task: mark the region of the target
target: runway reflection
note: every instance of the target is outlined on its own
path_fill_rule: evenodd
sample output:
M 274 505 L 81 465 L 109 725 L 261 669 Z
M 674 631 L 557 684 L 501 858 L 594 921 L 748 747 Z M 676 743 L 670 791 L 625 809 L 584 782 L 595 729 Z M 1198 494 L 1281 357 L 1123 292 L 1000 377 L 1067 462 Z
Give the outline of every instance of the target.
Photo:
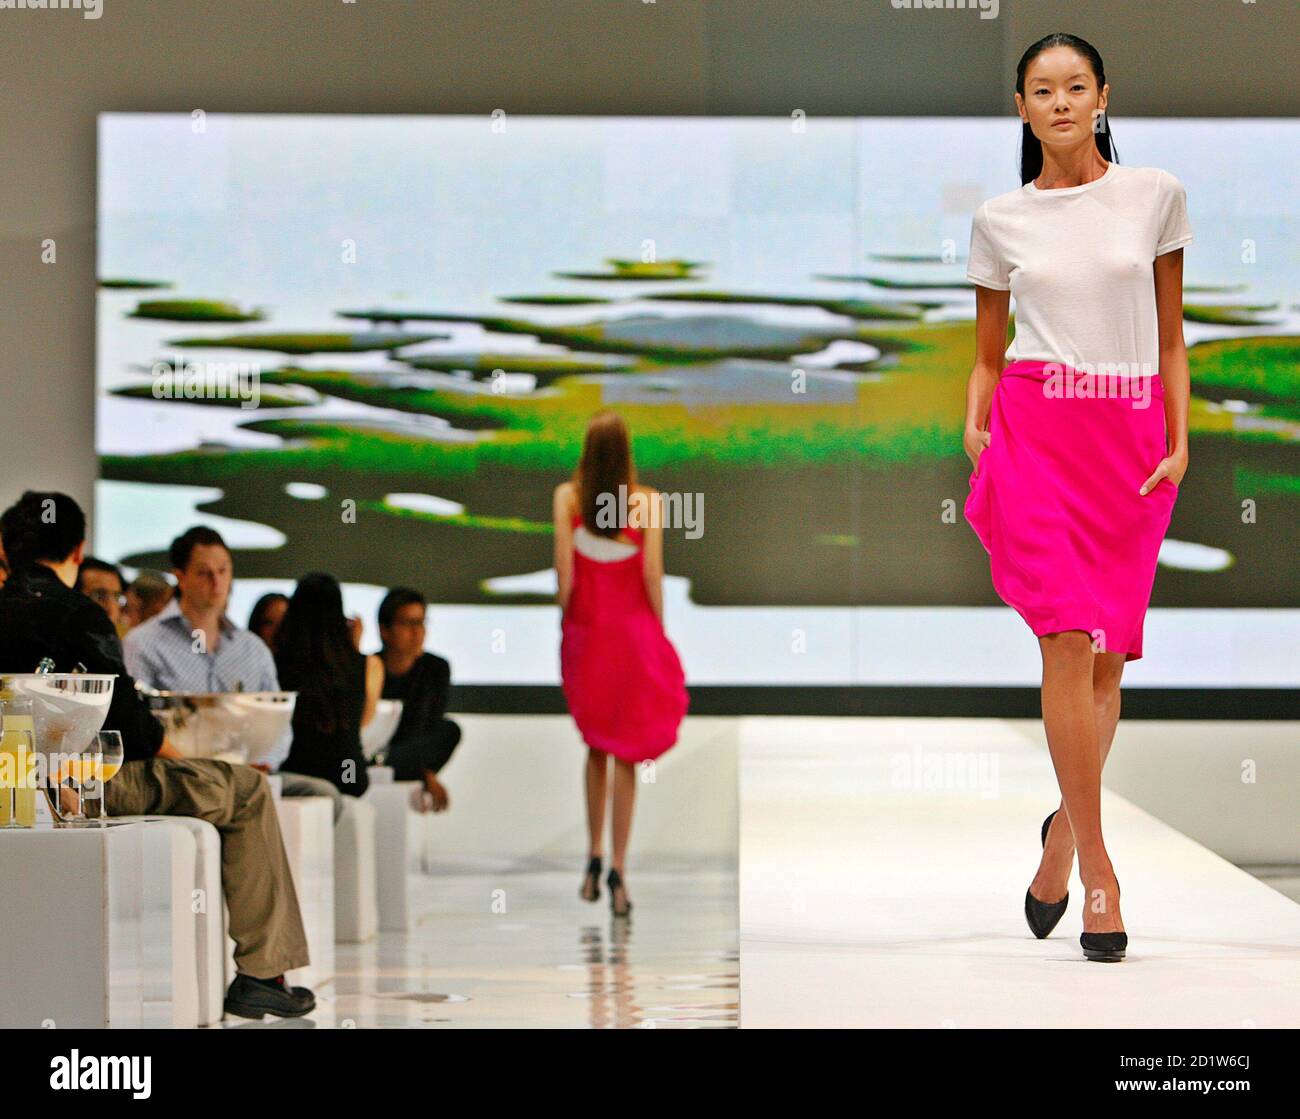
M 580 871 L 538 860 L 529 865 L 417 876 L 411 883 L 415 920 L 410 934 L 383 933 L 369 944 L 336 946 L 336 976 L 317 990 L 318 1010 L 292 1028 L 736 1028 L 739 1015 L 737 880 L 733 869 L 707 863 L 628 873 L 636 907 L 631 919 L 612 918 L 606 894 L 590 905 L 575 897 Z M 227 1020 L 227 1028 L 256 1028 L 258 1024 Z M 284 1028 L 290 1024 L 267 1021 L 261 1028 Z

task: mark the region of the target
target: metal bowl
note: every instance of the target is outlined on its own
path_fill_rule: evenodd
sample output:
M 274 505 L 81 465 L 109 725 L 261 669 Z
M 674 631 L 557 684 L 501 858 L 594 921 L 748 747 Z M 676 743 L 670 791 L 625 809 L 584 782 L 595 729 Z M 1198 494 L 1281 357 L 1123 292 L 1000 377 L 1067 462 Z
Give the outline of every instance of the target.
M 102 728 L 110 707 L 116 675 L 107 674 L 48 673 L 0 673 L 0 689 L 30 701 L 32 706 L 34 743 L 37 754 L 72 754 L 84 751 Z
M 290 726 L 297 696 L 296 692 L 273 691 L 228 693 L 187 693 L 142 689 L 155 716 L 164 724 L 169 742 L 185 756 L 251 764 L 268 764 L 275 757 L 277 745 Z

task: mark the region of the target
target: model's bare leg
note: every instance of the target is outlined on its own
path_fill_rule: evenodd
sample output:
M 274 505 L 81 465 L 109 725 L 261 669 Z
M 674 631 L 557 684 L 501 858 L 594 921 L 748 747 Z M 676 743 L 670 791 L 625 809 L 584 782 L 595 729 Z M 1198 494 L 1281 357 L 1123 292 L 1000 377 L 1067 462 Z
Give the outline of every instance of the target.
M 632 763 L 615 758 L 614 779 L 612 836 L 612 854 L 611 867 L 623 877 L 636 793 L 636 771 Z M 623 909 L 626 893 L 624 897 L 615 896 L 615 902 L 618 908 Z
M 1094 656 L 1093 677 L 1093 698 L 1099 745 L 1100 764 L 1103 770 L 1113 742 L 1121 709 L 1121 679 L 1126 657 L 1121 653 L 1099 653 Z M 1066 893 L 1076 847 L 1062 801 L 1050 826 L 1038 873 L 1031 888 L 1035 896 L 1057 900 Z
M 1103 840 L 1100 811 L 1101 738 L 1094 695 L 1095 657 L 1089 635 L 1081 631 L 1069 631 L 1040 637 L 1043 665 L 1042 707 L 1049 748 L 1079 858 L 1080 876 L 1085 888 L 1084 930 L 1088 932 L 1122 931 L 1118 883 Z M 1041 901 L 1057 901 L 1066 891 L 1052 882 L 1068 881 L 1068 863 L 1062 875 L 1061 854 L 1053 857 L 1051 877 L 1036 878 L 1030 889 Z
M 608 754 L 589 748 L 585 769 L 585 783 L 587 816 L 589 832 L 589 859 L 602 855 L 605 812 L 607 794 Z M 596 892 L 590 880 L 584 878 L 582 896 L 590 900 L 594 899 Z

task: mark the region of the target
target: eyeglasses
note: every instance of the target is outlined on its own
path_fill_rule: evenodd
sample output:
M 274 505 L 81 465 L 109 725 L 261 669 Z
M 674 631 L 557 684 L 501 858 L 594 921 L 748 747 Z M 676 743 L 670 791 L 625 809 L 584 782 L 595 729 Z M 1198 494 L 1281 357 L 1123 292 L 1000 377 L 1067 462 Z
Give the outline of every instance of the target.
M 119 607 L 124 607 L 127 602 L 126 594 L 115 594 L 106 590 L 99 589 L 87 592 L 87 596 L 94 601 L 102 606 L 107 606 L 112 603 L 116 603 Z
M 425 619 L 403 619 L 401 620 L 395 620 L 390 624 L 393 628 L 400 627 L 405 627 L 426 628 L 426 623 Z

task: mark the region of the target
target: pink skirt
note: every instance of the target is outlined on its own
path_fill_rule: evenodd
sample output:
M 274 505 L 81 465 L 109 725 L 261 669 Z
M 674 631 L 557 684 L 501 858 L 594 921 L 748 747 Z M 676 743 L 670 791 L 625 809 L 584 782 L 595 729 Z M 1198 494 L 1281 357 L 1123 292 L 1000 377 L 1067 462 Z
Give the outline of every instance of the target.
M 1144 496 L 1138 490 L 1167 453 L 1163 389 L 1158 375 L 1124 383 L 1103 374 L 1082 374 L 1063 364 L 1026 359 L 1006 366 L 995 390 L 989 420 L 990 441 L 970 479 L 964 514 L 989 554 L 993 589 L 1022 617 L 1036 636 L 1079 629 L 1089 634 L 1098 652 L 1124 653 L 1126 661 L 1142 658 L 1144 619 L 1151 595 L 1159 549 L 1169 524 L 1178 488 L 1165 478 Z

